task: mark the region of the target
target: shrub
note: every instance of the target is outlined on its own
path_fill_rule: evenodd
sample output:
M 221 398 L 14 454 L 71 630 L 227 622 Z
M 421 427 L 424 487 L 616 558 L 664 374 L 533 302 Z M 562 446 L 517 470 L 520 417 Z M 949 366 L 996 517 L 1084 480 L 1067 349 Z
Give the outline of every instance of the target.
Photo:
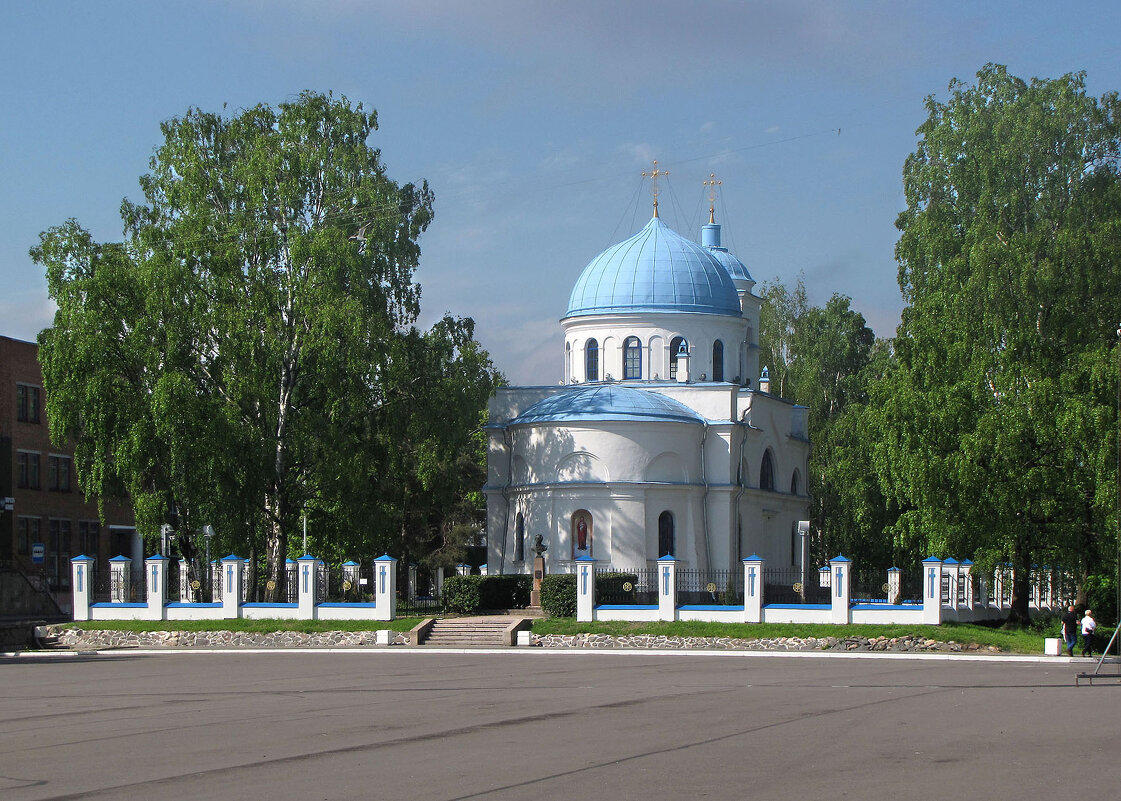
M 445 611 L 462 614 L 473 614 L 481 610 L 523 608 L 528 605 L 530 592 L 531 577 L 521 575 L 501 576 L 455 575 L 445 579 L 443 587 L 443 606 Z
M 541 588 L 541 599 L 542 607 L 547 614 L 552 617 L 575 617 L 577 604 L 576 589 L 576 575 L 558 574 L 543 576 Z
M 480 608 L 485 609 L 502 609 L 525 608 L 529 603 L 531 583 L 532 579 L 527 575 L 497 575 L 482 577 L 480 588 L 481 595 Z
M 477 612 L 481 607 L 481 586 L 482 576 L 468 576 L 454 575 L 445 579 L 443 585 L 443 606 L 445 611 L 466 614 Z

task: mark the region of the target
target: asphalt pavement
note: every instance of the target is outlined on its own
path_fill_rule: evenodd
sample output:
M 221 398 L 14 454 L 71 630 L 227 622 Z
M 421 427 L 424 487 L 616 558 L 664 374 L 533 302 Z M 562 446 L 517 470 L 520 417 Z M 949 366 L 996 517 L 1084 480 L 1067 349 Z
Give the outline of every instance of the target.
M 713 654 L 508 650 L 502 653 L 373 649 L 361 653 L 237 652 L 109 653 L 0 659 L 0 799 L 32 799 L 512 799 L 845 798 L 878 799 L 1113 797 L 1120 772 L 1121 690 L 1118 681 L 1075 687 L 1074 675 L 1092 664 L 1042 660 L 797 658 L 740 652 Z

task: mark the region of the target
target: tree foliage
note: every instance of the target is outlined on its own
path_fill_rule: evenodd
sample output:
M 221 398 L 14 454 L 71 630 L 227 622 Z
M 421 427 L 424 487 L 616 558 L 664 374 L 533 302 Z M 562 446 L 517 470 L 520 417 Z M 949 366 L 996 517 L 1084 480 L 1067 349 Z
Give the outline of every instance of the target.
M 979 71 L 975 85 L 953 81 L 947 102 L 927 98 L 928 118 L 918 130 L 919 144 L 903 168 L 907 208 L 899 217 L 899 282 L 907 305 L 895 344 L 898 365 L 878 387 L 881 476 L 888 494 L 901 506 L 896 535 L 950 555 L 970 553 L 985 566 L 1008 560 L 1015 567 L 1013 616 L 1027 618 L 1027 577 L 1033 563 L 1075 566 L 1084 577 L 1113 546 L 1117 383 L 1114 353 L 1121 292 L 1121 184 L 1118 173 L 1121 132 L 1117 94 L 1088 97 L 1081 73 L 1026 82 L 993 64 Z
M 405 463 L 415 472 L 430 509 L 459 497 L 464 481 L 447 480 L 448 465 L 478 462 L 470 436 L 498 376 L 472 338 L 472 321 L 445 317 L 429 333 L 415 331 L 421 288 L 412 280 L 420 252 L 417 239 L 432 219 L 432 196 L 427 185 L 398 184 L 387 177 L 378 151 L 367 143 L 377 126 L 376 114 L 329 95 L 305 93 L 277 108 L 260 105 L 230 118 L 196 109 L 160 125 L 164 138 L 141 181 L 145 203 L 122 202 L 125 242 L 98 245 L 74 220 L 45 232 L 31 255 L 46 268 L 49 290 L 59 307 L 54 326 L 40 337 L 52 436 L 76 440 L 79 477 L 85 492 L 102 497 L 129 493 L 142 529 L 151 531 L 175 510 L 186 533 L 211 522 L 230 547 L 265 553 L 273 595 L 283 593 L 289 539 L 305 509 L 328 531 L 388 546 L 378 527 L 407 496 L 385 491 Z

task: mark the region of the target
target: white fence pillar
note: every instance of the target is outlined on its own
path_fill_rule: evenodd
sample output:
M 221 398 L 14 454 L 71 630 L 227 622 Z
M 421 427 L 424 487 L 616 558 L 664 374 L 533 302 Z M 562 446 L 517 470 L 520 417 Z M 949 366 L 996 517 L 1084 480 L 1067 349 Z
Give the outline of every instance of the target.
M 178 563 L 179 568 L 178 577 L 178 585 L 177 590 L 178 598 L 180 603 L 189 603 L 195 600 L 193 596 L 193 592 L 190 585 L 189 568 L 187 560 L 181 557 Z
M 131 594 L 131 566 L 133 561 L 128 557 L 122 555 L 110 559 L 110 603 L 127 603 L 132 601 Z
M 250 559 L 243 559 L 241 566 L 241 591 L 240 598 L 243 603 L 249 600 L 250 584 Z
M 959 564 L 956 559 L 950 557 L 943 561 L 943 579 L 944 583 L 948 578 L 948 606 L 956 612 L 958 605 Z
M 387 621 L 395 619 L 396 611 L 396 570 L 397 560 L 387 554 L 374 560 L 375 620 Z
M 891 567 L 887 573 L 887 604 L 898 605 L 901 600 L 901 585 L 902 571 L 896 567 Z
M 315 610 L 319 580 L 319 559 L 306 554 L 297 559 L 298 583 L 298 619 L 315 620 Z
M 164 601 L 166 592 L 165 583 L 167 576 L 167 570 L 168 558 L 162 555 L 157 555 L 146 559 L 147 591 L 147 612 L 146 619 L 155 620 L 163 620 L 165 615 L 164 608 Z
M 345 600 L 350 601 L 360 599 L 361 593 L 359 582 L 360 565 L 353 560 L 349 560 L 342 565 L 342 576 L 343 584 L 342 588 Z
M 595 594 L 595 565 L 597 560 L 589 556 L 581 556 L 576 559 L 577 591 L 577 620 L 581 622 L 589 622 L 594 620 Z
M 850 620 L 851 590 L 851 560 L 839 554 L 828 562 L 832 579 L 831 600 L 831 623 L 836 624 L 848 624 Z
M 942 621 L 941 590 L 943 561 L 932 556 L 922 561 L 923 575 L 923 624 L 940 625 Z
M 86 621 L 90 620 L 89 610 L 92 593 L 91 583 L 93 578 L 94 559 L 84 555 L 80 555 L 71 559 L 73 604 L 73 621 Z
M 242 595 L 242 570 L 243 560 L 232 553 L 220 561 L 222 615 L 224 619 L 235 619 L 240 617 L 240 607 Z
M 674 621 L 676 617 L 676 560 L 671 556 L 664 556 L 658 560 L 659 581 L 658 586 L 659 612 L 659 621 Z
M 760 623 L 763 619 L 762 611 L 764 602 L 764 568 L 765 560 L 755 553 L 743 560 L 744 580 L 744 623 Z

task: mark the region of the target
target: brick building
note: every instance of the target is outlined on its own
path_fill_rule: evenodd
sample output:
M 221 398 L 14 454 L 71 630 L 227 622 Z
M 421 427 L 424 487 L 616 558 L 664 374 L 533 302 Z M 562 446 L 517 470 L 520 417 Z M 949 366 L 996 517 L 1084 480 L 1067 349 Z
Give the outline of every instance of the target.
M 0 512 L 0 561 L 12 562 L 29 575 L 43 577 L 60 602 L 68 603 L 70 578 L 69 557 L 84 554 L 96 558 L 99 563 L 119 554 L 142 559 L 141 542 L 136 533 L 131 509 L 119 504 L 106 504 L 106 521 L 100 521 L 96 503 L 87 502 L 77 485 L 72 446 L 59 447 L 51 444 L 45 411 L 45 400 L 37 344 L 0 336 L 0 498 L 13 498 L 11 510 Z M 41 549 L 42 563 L 35 559 Z

